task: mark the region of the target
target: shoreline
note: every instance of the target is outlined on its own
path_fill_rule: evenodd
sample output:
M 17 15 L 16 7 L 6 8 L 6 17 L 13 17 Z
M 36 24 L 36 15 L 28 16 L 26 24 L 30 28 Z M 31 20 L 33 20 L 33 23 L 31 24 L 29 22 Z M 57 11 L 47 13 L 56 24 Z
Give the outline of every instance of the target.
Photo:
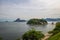
M 43 35 L 45 35 L 45 37 L 40 40 L 47 40 L 52 34 L 47 33 Z

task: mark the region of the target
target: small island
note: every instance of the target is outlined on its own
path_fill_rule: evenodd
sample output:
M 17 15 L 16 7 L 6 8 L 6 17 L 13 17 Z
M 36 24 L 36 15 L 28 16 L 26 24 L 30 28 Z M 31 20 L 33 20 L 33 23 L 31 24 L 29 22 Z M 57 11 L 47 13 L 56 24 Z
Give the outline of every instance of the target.
M 30 19 L 27 23 L 27 24 L 34 25 L 43 25 L 47 24 L 47 21 L 44 19 Z
M 20 18 L 18 18 L 13 22 L 26 22 L 26 20 L 20 20 Z

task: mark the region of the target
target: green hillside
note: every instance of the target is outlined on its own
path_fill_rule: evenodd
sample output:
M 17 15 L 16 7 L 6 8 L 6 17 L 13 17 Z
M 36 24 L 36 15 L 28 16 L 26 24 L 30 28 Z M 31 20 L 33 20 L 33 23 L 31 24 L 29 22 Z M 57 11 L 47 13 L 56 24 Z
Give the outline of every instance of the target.
M 26 23 L 28 24 L 32 25 L 30 24 L 35 25 L 43 25 L 47 24 L 47 21 L 44 19 L 31 19 Z
M 60 31 L 59 33 L 55 35 L 48 39 L 51 40 L 60 40 Z

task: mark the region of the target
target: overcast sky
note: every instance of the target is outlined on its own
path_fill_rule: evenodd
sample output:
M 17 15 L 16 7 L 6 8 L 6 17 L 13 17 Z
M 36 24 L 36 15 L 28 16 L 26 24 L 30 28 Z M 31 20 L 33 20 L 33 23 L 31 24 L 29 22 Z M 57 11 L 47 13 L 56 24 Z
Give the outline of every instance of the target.
M 52 18 L 60 17 L 60 0 L 0 0 L 0 18 L 21 18 L 25 19 L 34 18 L 42 18 L 51 17 L 49 18 L 53 17 Z

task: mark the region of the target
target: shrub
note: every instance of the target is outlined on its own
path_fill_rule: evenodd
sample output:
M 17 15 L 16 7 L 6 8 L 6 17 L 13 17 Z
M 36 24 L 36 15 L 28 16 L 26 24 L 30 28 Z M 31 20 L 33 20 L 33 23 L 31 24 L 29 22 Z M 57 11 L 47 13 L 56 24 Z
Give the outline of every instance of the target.
M 40 32 L 42 31 L 38 31 L 31 29 L 33 30 L 30 30 L 23 35 L 22 38 L 24 40 L 38 40 L 44 37 L 44 35 Z
M 56 34 L 48 39 L 49 40 L 60 40 L 60 32 Z

